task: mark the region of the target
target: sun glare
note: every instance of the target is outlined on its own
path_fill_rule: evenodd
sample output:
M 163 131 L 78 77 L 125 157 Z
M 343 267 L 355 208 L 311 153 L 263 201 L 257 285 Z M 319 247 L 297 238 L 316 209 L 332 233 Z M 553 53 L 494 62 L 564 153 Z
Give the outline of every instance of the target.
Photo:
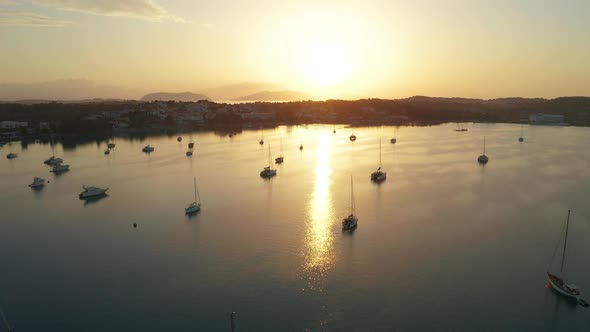
M 353 64 L 351 52 L 342 45 L 329 41 L 318 41 L 304 48 L 304 53 L 302 56 L 301 70 L 304 78 L 308 83 L 318 86 L 325 86 L 339 84 L 349 78 L 352 70 Z

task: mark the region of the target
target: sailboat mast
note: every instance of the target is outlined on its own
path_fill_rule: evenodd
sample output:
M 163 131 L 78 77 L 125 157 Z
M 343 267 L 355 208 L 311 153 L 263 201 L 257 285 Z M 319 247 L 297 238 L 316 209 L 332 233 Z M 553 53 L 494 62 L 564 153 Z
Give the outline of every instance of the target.
M 382 156 L 381 147 L 381 139 L 380 137 L 379 150 L 379 170 L 382 166 L 382 158 L 381 154 Z
M 268 146 L 268 150 L 269 164 L 269 168 L 273 167 L 272 166 L 271 156 L 270 147 L 270 143 Z
M 567 242 L 568 234 L 569 223 L 570 215 L 570 210 L 568 210 L 568 214 L 566 224 L 565 233 L 564 246 L 562 255 L 562 259 L 560 272 L 563 274 L 564 267 L 565 263 L 566 253 Z
M 196 187 L 197 189 L 196 184 L 196 175 L 194 178 L 194 194 L 195 202 L 197 202 L 197 191 Z
M 353 214 L 354 216 L 355 210 L 354 191 L 353 188 L 353 179 L 351 174 L 351 214 Z
M 484 137 L 484 147 L 483 154 L 485 155 L 486 141 L 485 135 Z

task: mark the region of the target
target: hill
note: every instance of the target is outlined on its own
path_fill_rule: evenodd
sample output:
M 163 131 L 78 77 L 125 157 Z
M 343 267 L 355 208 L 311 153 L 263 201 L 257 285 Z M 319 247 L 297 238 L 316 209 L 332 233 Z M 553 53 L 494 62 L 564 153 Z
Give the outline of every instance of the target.
M 144 95 L 141 99 L 141 101 L 149 101 L 147 102 L 156 101 L 170 101 L 170 100 L 186 102 L 193 102 L 201 100 L 211 100 L 206 95 L 202 94 L 196 94 L 191 92 L 173 93 L 158 92 L 156 93 L 151 93 Z
M 233 99 L 233 101 L 293 101 L 312 100 L 311 96 L 304 93 L 298 91 L 288 90 L 284 90 L 280 91 L 263 91 Z

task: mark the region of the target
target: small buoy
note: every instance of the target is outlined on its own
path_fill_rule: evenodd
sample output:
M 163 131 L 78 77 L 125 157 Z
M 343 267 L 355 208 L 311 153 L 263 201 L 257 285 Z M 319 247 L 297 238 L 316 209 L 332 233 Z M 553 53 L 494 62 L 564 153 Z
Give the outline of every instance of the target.
M 137 228 L 137 223 L 134 222 L 133 225 L 134 228 Z
M 301 144 L 299 148 L 301 151 L 303 148 L 303 146 Z

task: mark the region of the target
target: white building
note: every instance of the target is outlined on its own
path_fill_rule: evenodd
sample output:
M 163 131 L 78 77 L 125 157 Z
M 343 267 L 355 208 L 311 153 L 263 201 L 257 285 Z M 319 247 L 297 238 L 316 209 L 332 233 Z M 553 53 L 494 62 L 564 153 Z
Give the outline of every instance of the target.
M 9 121 L 4 121 L 0 122 L 0 128 L 5 129 L 14 129 L 18 128 L 27 127 L 28 126 L 28 122 Z
M 547 114 L 532 114 L 530 115 L 529 116 L 529 121 L 531 124 L 550 125 L 563 125 L 565 124 L 563 115 Z

